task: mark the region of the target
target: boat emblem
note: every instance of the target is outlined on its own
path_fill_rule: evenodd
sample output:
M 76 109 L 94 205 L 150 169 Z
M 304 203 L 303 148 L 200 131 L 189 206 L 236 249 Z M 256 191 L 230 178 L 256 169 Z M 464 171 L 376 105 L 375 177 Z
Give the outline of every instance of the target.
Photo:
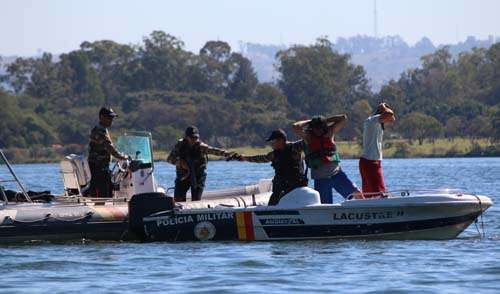
M 210 222 L 206 221 L 202 221 L 197 224 L 194 228 L 194 234 L 197 239 L 202 241 L 211 239 L 215 236 L 216 230 L 215 226 Z

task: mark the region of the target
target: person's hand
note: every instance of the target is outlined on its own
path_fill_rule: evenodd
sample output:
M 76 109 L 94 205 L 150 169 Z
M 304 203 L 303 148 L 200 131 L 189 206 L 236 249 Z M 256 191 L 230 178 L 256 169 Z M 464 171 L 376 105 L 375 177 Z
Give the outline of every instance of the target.
M 245 161 L 246 159 L 244 155 L 236 153 L 233 160 L 241 161 Z
M 241 161 L 241 159 L 239 159 L 243 156 L 241 155 L 236 152 L 232 152 L 226 157 L 226 161 Z
M 391 110 L 393 109 L 386 103 L 384 102 L 380 104 L 383 104 L 384 107 Z

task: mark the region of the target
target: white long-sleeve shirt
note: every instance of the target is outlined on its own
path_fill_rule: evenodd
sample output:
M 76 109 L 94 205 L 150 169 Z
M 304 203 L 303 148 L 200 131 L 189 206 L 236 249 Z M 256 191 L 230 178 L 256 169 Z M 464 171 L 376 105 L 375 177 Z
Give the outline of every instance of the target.
M 380 121 L 380 114 L 369 116 L 364 122 L 363 139 L 363 151 L 361 156 L 366 159 L 371 160 L 382 160 L 383 157 L 382 152 L 382 148 L 383 130 Z

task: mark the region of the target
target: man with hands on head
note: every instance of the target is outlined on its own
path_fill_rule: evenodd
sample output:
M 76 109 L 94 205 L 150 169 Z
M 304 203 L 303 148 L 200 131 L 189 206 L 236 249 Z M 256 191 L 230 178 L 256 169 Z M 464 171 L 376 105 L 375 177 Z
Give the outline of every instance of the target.
M 316 116 L 311 119 L 295 122 L 292 126 L 294 132 L 305 141 L 304 147 L 306 164 L 311 168 L 311 178 L 314 179 L 314 188 L 319 192 L 322 203 L 333 203 L 333 196 L 332 189 L 334 189 L 345 198 L 353 197 L 357 199 L 362 199 L 363 195 L 357 187 L 347 176 L 340 167 L 340 160 L 334 139 L 334 135 L 340 131 L 346 124 L 347 117 L 344 113 L 343 115 L 336 115 L 326 118 L 320 116 Z
M 393 110 L 385 103 L 380 103 L 377 108 L 375 113 L 367 118 L 364 123 L 363 138 L 363 151 L 359 161 L 359 168 L 362 179 L 362 187 L 365 197 L 372 197 L 380 193 L 386 192 L 381 163 L 382 159 L 382 142 L 384 129 L 386 125 L 395 121 L 395 116 Z

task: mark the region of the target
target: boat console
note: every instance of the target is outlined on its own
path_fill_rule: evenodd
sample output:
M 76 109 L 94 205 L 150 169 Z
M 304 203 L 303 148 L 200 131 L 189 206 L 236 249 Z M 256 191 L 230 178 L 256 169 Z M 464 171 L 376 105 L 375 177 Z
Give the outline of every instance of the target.
M 113 199 L 124 199 L 128 200 L 134 195 L 139 194 L 159 192 L 164 192 L 164 189 L 157 185 L 154 175 L 154 166 L 151 134 L 148 132 L 127 132 L 117 138 L 116 145 L 118 150 L 130 156 L 130 160 L 119 160 L 115 162 L 112 169 Z M 89 166 L 86 158 L 82 155 L 71 154 L 61 161 L 60 166 L 64 186 L 65 196 L 80 197 L 87 196 L 91 198 L 93 196 L 86 192 L 89 188 L 91 176 Z
M 319 192 L 315 190 L 308 187 L 301 187 L 293 190 L 287 194 L 282 197 L 276 207 L 281 208 L 301 208 L 311 206 L 321 205 L 321 202 Z
M 118 137 L 116 144 L 118 150 L 130 156 L 131 160 L 129 161 L 120 160 L 116 162 L 112 170 L 112 180 L 115 186 L 114 197 L 130 199 L 133 195 L 156 192 L 164 192 L 163 188 L 159 187 L 154 176 L 154 165 L 151 134 L 148 132 L 128 132 L 123 135 Z

